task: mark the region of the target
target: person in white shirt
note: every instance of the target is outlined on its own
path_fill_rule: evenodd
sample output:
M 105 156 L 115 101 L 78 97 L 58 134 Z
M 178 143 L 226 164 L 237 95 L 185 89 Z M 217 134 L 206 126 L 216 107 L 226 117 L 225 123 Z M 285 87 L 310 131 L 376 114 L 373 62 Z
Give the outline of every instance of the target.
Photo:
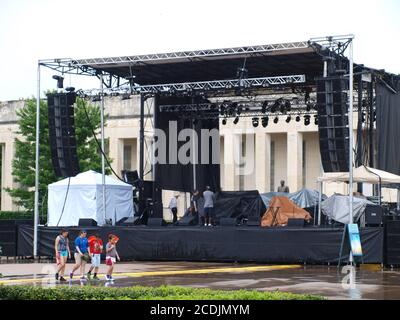
M 179 196 L 180 195 L 176 194 L 171 198 L 169 205 L 169 209 L 171 210 L 173 217 L 173 224 L 176 224 L 177 222 L 177 199 Z

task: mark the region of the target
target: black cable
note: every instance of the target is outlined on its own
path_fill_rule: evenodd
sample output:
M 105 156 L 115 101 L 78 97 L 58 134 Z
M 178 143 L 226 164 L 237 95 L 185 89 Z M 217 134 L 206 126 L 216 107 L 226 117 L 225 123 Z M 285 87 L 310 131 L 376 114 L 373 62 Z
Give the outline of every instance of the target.
M 85 104 L 86 103 L 82 103 L 83 107 L 88 123 L 90 129 L 95 140 L 97 144 L 98 148 L 104 157 L 107 163 L 107 164 L 112 172 L 120 181 L 125 182 L 122 178 L 120 178 L 118 174 L 115 172 L 110 163 L 104 151 L 102 150 L 101 145 L 97 138 L 89 117 Z
M 63 205 L 60 217 L 58 221 L 56 226 L 58 227 L 59 224 L 64 213 L 65 205 L 66 205 L 66 201 L 68 196 L 70 185 L 70 183 L 71 177 L 68 177 L 68 182 L 66 194 L 65 196 Z

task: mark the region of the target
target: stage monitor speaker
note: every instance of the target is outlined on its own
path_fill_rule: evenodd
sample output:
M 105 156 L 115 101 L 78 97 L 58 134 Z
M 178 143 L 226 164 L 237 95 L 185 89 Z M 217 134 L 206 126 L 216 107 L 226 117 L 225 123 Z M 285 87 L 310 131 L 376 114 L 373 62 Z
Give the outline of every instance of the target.
M 341 172 L 348 171 L 349 165 L 349 139 L 347 97 L 346 93 L 348 80 L 343 77 L 336 76 L 334 77 L 326 77 L 317 79 L 317 95 L 318 117 L 318 126 L 320 150 L 322 165 L 325 172 Z
M 85 218 L 81 219 L 80 218 L 78 224 L 79 226 L 80 227 L 86 227 L 93 226 L 97 226 L 97 222 L 93 219 Z
M 74 116 L 74 108 L 73 106 L 76 100 L 76 95 L 73 91 L 66 93 L 53 93 L 47 94 L 48 104 L 48 118 L 49 138 L 52 162 L 55 175 L 58 177 L 70 177 L 74 176 L 80 172 L 75 133 Z
M 289 218 L 288 221 L 287 227 L 291 227 L 302 228 L 305 226 L 305 220 L 301 218 Z
M 237 224 L 237 219 L 235 218 L 221 218 L 219 222 L 220 226 L 236 226 Z
M 375 225 L 381 225 L 383 221 L 383 209 L 381 206 L 371 205 L 367 205 L 365 209 L 365 221 L 366 225 L 370 226 Z
M 163 226 L 165 225 L 165 221 L 161 218 L 149 218 L 147 221 L 147 226 L 153 226 L 151 227 L 158 226 Z
M 197 225 L 199 221 L 199 219 L 197 215 L 193 216 L 186 216 L 182 218 L 178 221 L 178 225 L 183 226 L 190 226 Z

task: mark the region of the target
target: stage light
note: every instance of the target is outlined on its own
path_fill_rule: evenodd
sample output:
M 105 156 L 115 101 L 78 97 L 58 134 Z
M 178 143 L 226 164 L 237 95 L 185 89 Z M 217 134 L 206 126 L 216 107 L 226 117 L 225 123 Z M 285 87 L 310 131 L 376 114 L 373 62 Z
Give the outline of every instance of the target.
M 280 117 L 276 116 L 273 121 L 276 125 L 277 124 L 279 120 L 279 118 Z
M 259 119 L 257 117 L 253 117 L 252 119 L 252 123 L 253 127 L 258 127 L 259 123 Z
M 271 112 L 275 112 L 279 109 L 281 102 L 280 104 L 281 100 L 279 99 L 277 100 L 276 100 L 271 108 Z
M 239 118 L 237 115 L 233 121 L 233 125 L 234 123 L 235 125 L 239 122 Z
M 310 115 L 305 115 L 304 118 L 304 125 L 307 126 L 310 124 L 310 117 L 311 119 Z
M 63 85 L 64 77 L 63 77 L 56 75 L 54 75 L 51 77 L 55 80 L 57 80 L 57 87 L 58 89 L 62 89 L 63 87 Z
M 226 125 L 227 123 L 227 119 L 225 118 L 223 119 L 222 120 L 222 125 Z
M 288 115 L 285 121 L 287 122 L 285 123 L 289 123 L 291 121 L 291 117 L 292 116 Z
M 310 111 L 312 107 L 312 103 L 307 103 L 306 106 L 306 110 L 309 111 Z
M 73 87 L 67 87 L 65 90 L 68 92 L 74 92 L 75 90 L 75 88 Z
M 93 97 L 92 101 L 95 102 L 101 101 L 101 99 L 100 95 L 97 95 Z
M 268 126 L 269 117 L 267 116 L 263 117 L 262 116 L 261 121 L 262 125 L 264 128 Z
M 121 97 L 121 100 L 126 100 L 130 99 L 130 94 L 127 93 L 123 93 Z
M 317 125 L 318 125 L 318 115 L 314 115 L 314 124 Z
M 224 115 L 226 110 L 226 108 L 224 104 L 223 103 L 220 107 L 220 115 Z
M 295 119 L 296 122 L 300 122 L 301 120 L 301 119 L 300 115 L 297 115 Z

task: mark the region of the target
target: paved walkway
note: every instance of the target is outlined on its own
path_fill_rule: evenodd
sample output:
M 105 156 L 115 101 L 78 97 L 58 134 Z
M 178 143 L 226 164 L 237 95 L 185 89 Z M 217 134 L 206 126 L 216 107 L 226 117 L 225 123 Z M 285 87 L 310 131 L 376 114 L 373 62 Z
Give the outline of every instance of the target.
M 162 262 L 117 263 L 114 283 L 103 281 L 80 281 L 79 276 L 75 276 L 73 280 L 63 285 L 101 285 L 121 287 L 140 285 L 156 286 L 165 284 L 205 288 L 226 289 L 254 289 L 263 291 L 277 290 L 298 293 L 318 294 L 333 299 L 400 299 L 400 270 L 383 270 L 378 266 L 367 266 L 357 269 L 355 275 L 355 282 L 353 286 L 347 284 L 349 270 L 341 268 L 322 266 L 285 265 L 269 265 L 214 263 Z M 38 284 L 47 285 L 53 282 L 54 264 L 20 264 L 0 264 L 0 273 L 4 274 L 0 280 L 0 284 L 7 285 L 26 284 Z M 101 275 L 105 272 L 106 268 L 103 264 L 100 271 Z M 72 267 L 71 263 L 67 267 L 67 273 Z

